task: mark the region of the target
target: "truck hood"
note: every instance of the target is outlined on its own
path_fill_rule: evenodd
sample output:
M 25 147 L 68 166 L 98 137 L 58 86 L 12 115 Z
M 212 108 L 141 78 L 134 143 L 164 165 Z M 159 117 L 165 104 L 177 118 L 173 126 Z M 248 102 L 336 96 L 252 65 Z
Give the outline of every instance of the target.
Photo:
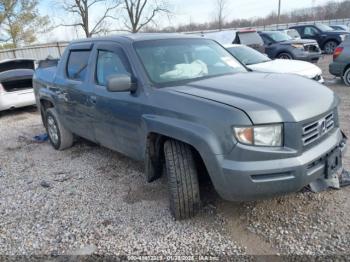
M 228 75 L 201 80 L 195 81 L 182 86 L 174 86 L 165 89 L 214 101 L 237 108 L 244 111 L 250 118 L 254 124 L 278 123 L 283 122 L 297 122 L 309 119 L 324 113 L 337 106 L 339 102 L 339 98 L 328 88 L 314 81 L 295 75 L 256 73 L 251 72 L 249 73 L 239 73 L 232 75 Z
M 258 72 L 273 73 L 285 73 L 296 74 L 309 78 L 314 78 L 314 77 L 322 74 L 322 72 L 320 68 L 315 65 L 311 63 L 297 60 L 293 60 L 275 59 L 277 60 L 272 60 L 267 62 L 250 65 L 247 66 L 254 71 Z

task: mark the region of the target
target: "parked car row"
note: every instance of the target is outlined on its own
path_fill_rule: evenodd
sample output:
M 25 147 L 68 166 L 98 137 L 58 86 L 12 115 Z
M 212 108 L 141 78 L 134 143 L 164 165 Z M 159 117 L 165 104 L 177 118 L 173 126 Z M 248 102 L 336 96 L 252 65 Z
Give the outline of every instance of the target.
M 297 59 L 316 63 L 321 56 L 321 51 L 316 41 L 314 40 L 305 40 L 291 37 L 287 33 L 279 31 L 257 31 L 253 29 L 243 30 L 237 31 L 233 30 L 217 32 L 201 33 L 203 37 L 215 40 L 224 45 L 231 44 L 242 44 L 253 48 L 262 53 L 266 53 L 271 59 L 281 58 L 279 59 Z
M 171 212 L 176 219 L 192 218 L 202 205 L 198 179 L 207 173 L 221 198 L 233 201 L 252 200 L 295 192 L 316 181 L 326 181 L 333 178 L 342 165 L 342 156 L 346 147 L 346 138 L 339 127 L 338 112 L 339 99 L 332 90 L 316 82 L 297 75 L 251 72 L 224 48 L 213 40 L 176 34 L 133 34 L 121 36 L 94 38 L 72 42 L 67 48 L 58 63 L 42 64 L 35 72 L 33 79 L 36 101 L 51 143 L 56 150 L 63 150 L 74 145 L 74 136 L 79 136 L 138 160 L 144 160 L 147 181 L 151 182 L 159 178 L 164 173 L 167 177 Z M 248 67 L 255 57 L 249 59 L 244 56 L 240 58 Z M 248 56 L 252 54 L 250 49 L 243 49 Z M 256 53 L 267 63 L 272 62 Z
M 220 32 L 216 32 L 202 33 L 202 36 L 208 37 L 217 40 L 221 40 L 225 39 L 225 44 L 244 44 L 252 47 L 261 52 L 265 52 L 266 48 L 269 57 L 273 59 L 280 56 L 282 53 L 282 57 L 288 59 L 294 59 L 310 61 L 317 61 L 317 55 L 314 53 L 320 53 L 320 49 L 323 50 L 327 54 L 332 54 L 337 46 L 344 41 L 345 37 L 350 34 L 349 30 L 347 26 L 339 25 L 328 26 L 323 24 L 305 24 L 292 26 L 288 29 L 280 29 L 272 31 L 262 31 L 258 32 L 254 29 L 242 30 L 231 30 Z M 298 40 L 305 45 L 305 52 L 311 51 L 311 58 L 305 53 L 300 56 L 295 55 L 295 50 L 290 48 L 286 49 L 282 46 L 275 47 L 274 50 L 268 50 L 270 45 L 277 43 L 287 45 L 294 40 Z M 227 35 L 223 38 L 221 35 Z M 307 40 L 312 40 L 308 42 L 304 42 Z M 301 49 L 301 45 L 297 48 Z

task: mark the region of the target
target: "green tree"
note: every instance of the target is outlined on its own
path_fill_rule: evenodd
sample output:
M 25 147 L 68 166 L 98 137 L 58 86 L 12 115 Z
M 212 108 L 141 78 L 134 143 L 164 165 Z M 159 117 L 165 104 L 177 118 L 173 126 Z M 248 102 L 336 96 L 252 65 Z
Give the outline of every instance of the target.
M 13 47 L 17 47 L 21 45 L 31 44 L 37 40 L 37 35 L 44 32 L 49 29 L 50 22 L 48 16 L 40 16 L 38 9 L 39 0 L 0 0 L 0 24 L 2 31 L 6 38 L 5 41 L 11 43 Z

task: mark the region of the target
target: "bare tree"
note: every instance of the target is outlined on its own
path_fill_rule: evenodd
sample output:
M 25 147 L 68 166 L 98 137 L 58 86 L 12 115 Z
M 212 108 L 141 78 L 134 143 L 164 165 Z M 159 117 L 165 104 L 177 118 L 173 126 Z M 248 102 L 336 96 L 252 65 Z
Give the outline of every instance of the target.
M 124 24 L 128 31 L 135 33 L 140 31 L 144 27 L 150 23 L 153 22 L 157 15 L 162 14 L 160 13 L 166 14 L 170 14 L 170 10 L 168 8 L 166 3 L 160 0 L 123 0 L 123 7 L 127 12 L 127 16 Z
M 215 21 L 214 21 L 217 25 L 218 29 L 220 30 L 222 29 L 225 22 L 226 14 L 228 6 L 228 1 L 226 0 L 215 0 Z
M 106 20 L 109 18 L 115 19 L 111 14 L 119 5 L 119 0 L 113 2 L 115 3 L 104 0 L 64 0 L 63 6 L 63 10 L 71 14 L 76 18 L 76 22 L 68 24 L 61 24 L 65 26 L 81 27 L 85 33 L 86 37 L 90 37 L 93 35 L 109 31 L 106 24 Z M 94 7 L 95 9 L 98 4 L 104 4 L 103 9 L 102 15 L 100 15 L 93 23 L 91 20 L 90 13 Z

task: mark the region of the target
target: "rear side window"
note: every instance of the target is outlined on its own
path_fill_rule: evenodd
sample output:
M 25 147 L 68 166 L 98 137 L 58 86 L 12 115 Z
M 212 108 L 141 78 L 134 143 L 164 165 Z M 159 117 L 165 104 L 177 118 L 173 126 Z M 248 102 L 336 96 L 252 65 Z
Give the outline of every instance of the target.
M 90 54 L 90 50 L 74 50 L 70 52 L 67 65 L 67 74 L 68 78 L 75 80 L 82 81 L 84 80 L 87 70 L 88 62 Z
M 307 36 L 314 36 L 318 34 L 318 30 L 313 27 L 305 27 L 304 30 L 304 35 Z

